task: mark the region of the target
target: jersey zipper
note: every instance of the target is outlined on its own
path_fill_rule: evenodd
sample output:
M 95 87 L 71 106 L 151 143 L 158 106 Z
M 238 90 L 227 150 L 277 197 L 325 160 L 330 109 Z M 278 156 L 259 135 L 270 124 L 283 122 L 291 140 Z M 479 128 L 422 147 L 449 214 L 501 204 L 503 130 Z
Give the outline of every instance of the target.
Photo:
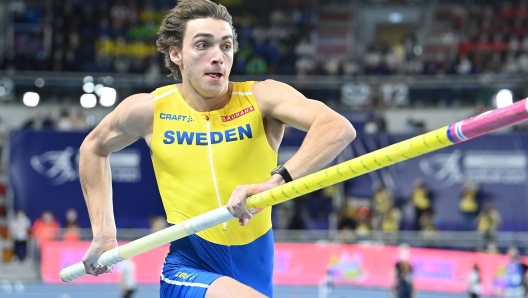
M 212 146 L 211 141 L 210 120 L 209 116 L 207 115 L 206 114 L 207 130 L 207 134 L 209 158 L 212 176 L 215 188 L 217 200 L 219 207 L 222 207 L 222 204 L 219 190 L 213 161 Z M 225 222 L 222 225 L 224 231 L 228 230 L 227 229 L 227 226 Z

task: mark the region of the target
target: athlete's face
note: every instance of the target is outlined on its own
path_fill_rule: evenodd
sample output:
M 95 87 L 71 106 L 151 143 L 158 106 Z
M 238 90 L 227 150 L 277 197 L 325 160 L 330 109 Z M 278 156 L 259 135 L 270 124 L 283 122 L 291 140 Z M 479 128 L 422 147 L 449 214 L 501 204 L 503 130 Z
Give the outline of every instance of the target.
M 211 18 L 202 18 L 188 21 L 185 32 L 181 51 L 171 50 L 171 58 L 180 68 L 182 75 L 183 81 L 190 84 L 198 93 L 205 97 L 215 97 L 226 91 L 228 87 L 228 79 L 232 65 L 233 59 L 233 33 L 229 24 L 224 21 Z

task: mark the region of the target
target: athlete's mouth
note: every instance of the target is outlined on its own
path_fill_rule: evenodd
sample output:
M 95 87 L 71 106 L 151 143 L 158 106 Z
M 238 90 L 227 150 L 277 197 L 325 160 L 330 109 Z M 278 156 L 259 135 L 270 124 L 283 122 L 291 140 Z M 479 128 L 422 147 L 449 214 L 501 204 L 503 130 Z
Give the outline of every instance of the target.
M 212 78 L 216 79 L 220 79 L 223 75 L 220 73 L 207 73 L 205 74 Z

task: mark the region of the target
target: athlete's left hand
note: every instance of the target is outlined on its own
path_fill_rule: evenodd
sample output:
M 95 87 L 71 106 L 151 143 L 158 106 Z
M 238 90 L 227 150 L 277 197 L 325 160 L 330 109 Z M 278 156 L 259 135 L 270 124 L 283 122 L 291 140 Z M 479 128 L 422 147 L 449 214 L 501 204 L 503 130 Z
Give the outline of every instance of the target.
M 252 217 L 253 215 L 248 209 L 246 203 L 247 199 L 252 195 L 262 192 L 280 185 L 285 182 L 279 175 L 275 175 L 263 183 L 238 186 L 233 192 L 226 206 L 232 215 L 238 218 L 240 226 L 245 226 Z

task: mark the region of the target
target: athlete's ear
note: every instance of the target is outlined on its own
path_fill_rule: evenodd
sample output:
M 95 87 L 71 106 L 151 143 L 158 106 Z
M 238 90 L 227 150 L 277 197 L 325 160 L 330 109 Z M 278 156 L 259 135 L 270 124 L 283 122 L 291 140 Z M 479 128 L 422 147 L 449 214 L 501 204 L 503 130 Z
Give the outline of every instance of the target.
M 171 61 L 180 66 L 182 65 L 182 54 L 173 46 L 172 45 L 169 49 L 169 53 Z

